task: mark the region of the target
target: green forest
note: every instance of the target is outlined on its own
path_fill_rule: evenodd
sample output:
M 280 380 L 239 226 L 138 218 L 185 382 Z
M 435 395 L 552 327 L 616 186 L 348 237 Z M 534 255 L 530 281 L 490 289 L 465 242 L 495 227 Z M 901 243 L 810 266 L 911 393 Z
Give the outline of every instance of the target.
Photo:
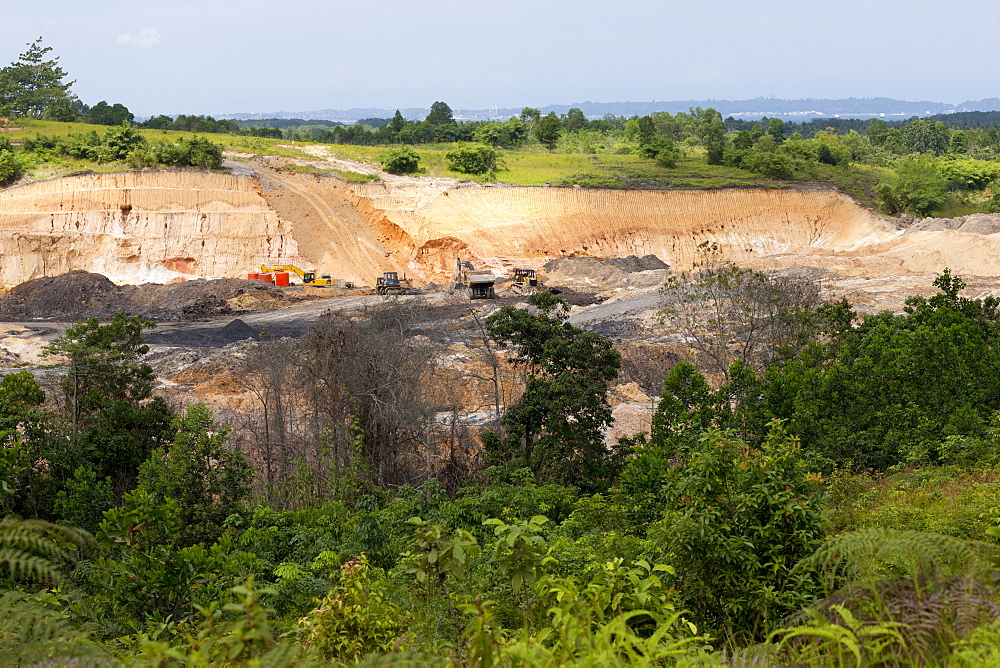
M 72 326 L 49 349 L 65 361 L 37 378 L 26 370 L 6 375 L 0 385 L 0 491 L 5 518 L 0 525 L 0 657 L 21 665 L 580 665 L 987 665 L 999 660 L 1000 518 L 1000 303 L 963 297 L 964 281 L 946 271 L 935 280 L 936 296 L 910 298 L 903 313 L 857 318 L 847 302 L 822 303 L 815 285 L 717 263 L 669 282 L 661 290 L 663 327 L 687 333 L 692 359 L 667 366 L 651 432 L 606 446 L 602 430 L 611 422 L 607 388 L 623 372 L 623 356 L 608 339 L 568 324 L 566 303 L 549 293 L 534 294 L 526 307 L 505 305 L 483 321 L 484 354 L 519 371 L 524 391 L 481 436 L 481 454 L 463 458 L 457 434 L 431 436 L 437 397 L 427 393 L 429 351 L 410 340 L 416 307 L 390 301 L 361 317 L 325 316 L 301 340 L 261 340 L 234 373 L 259 395 L 250 441 L 233 448 L 229 430 L 202 404 L 178 408 L 155 396 L 141 333 L 154 324 L 121 313 L 107 324 L 92 320 Z

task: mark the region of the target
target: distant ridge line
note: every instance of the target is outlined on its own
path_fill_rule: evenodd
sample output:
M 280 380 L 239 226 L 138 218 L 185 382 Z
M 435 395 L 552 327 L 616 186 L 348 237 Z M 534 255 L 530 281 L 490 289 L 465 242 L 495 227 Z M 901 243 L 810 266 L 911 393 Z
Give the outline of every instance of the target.
M 544 114 L 551 112 L 564 115 L 570 108 L 580 108 L 588 118 L 599 118 L 607 114 L 618 116 L 641 116 L 656 112 L 679 113 L 696 107 L 716 109 L 725 117 L 747 118 L 777 117 L 807 121 L 813 118 L 847 117 L 851 118 L 892 117 L 898 120 L 910 117 L 973 111 L 1000 111 L 1000 97 L 952 104 L 930 101 L 907 101 L 883 97 L 826 99 L 820 98 L 787 99 L 758 97 L 744 100 L 695 100 L 632 102 L 580 102 L 569 104 L 555 104 L 537 108 Z M 219 119 L 248 120 L 275 118 L 282 119 L 325 120 L 349 123 L 368 118 L 390 118 L 397 110 L 377 107 L 288 112 L 284 111 L 222 114 Z M 520 113 L 521 108 L 493 108 L 484 109 L 452 109 L 458 120 L 504 120 Z M 422 120 L 430 112 L 429 108 L 399 108 L 402 115 L 409 120 Z

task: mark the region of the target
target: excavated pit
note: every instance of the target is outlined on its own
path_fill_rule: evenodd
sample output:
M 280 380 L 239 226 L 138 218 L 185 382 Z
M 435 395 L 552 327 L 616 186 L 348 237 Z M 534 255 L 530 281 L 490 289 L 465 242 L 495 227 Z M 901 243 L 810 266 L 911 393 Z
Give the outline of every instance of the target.
M 632 374 L 618 391 L 616 421 L 647 426 L 662 367 L 649 360 L 678 356 L 657 332 L 657 288 L 674 271 L 688 271 L 713 247 L 718 257 L 752 268 L 809 275 L 819 279 L 826 298 L 847 297 L 861 313 L 900 308 L 906 295 L 933 293 L 932 278 L 946 267 L 967 279 L 969 297 L 1000 296 L 1000 216 L 981 215 L 946 221 L 924 220 L 901 229 L 832 189 L 802 189 L 691 191 L 627 191 L 485 185 L 441 179 L 384 177 L 381 182 L 357 184 L 283 169 L 273 158 L 242 165 L 238 175 L 191 171 L 80 175 L 0 190 L 0 285 L 17 286 L 0 305 L 0 318 L 9 322 L 47 318 L 103 317 L 120 310 L 161 321 L 206 320 L 157 329 L 150 335 L 166 386 L 183 395 L 238 408 L 242 389 L 227 381 L 226 360 L 257 338 L 298 335 L 326 306 L 288 306 L 302 301 L 299 296 L 244 278 L 263 264 L 293 264 L 369 287 L 385 270 L 409 274 L 420 284 L 451 284 L 458 256 L 505 278 L 517 267 L 535 268 L 545 283 L 559 286 L 573 307 L 570 322 L 612 337 L 623 350 L 635 348 Z M 455 337 L 475 338 L 468 302 L 455 306 L 452 296 L 433 292 L 425 309 L 428 324 L 415 330 L 455 361 L 457 379 L 472 348 Z M 0 367 L 35 363 L 41 346 L 31 330 L 11 325 L 0 338 Z M 361 309 L 378 299 L 354 295 L 321 301 Z M 487 308 L 515 302 L 507 280 L 497 282 L 504 298 Z M 468 411 L 478 410 L 476 400 L 466 400 Z
M 438 179 L 399 179 L 357 184 L 283 169 L 263 158 L 243 167 L 242 176 L 192 171 L 149 171 L 113 174 L 85 174 L 0 190 L 0 284 L 8 286 L 77 269 L 103 274 L 116 283 L 168 282 L 193 278 L 238 278 L 258 269 L 261 263 L 292 263 L 365 286 L 386 270 L 407 273 L 421 283 L 451 281 L 457 256 L 504 277 L 520 266 L 541 270 L 551 259 L 579 256 L 601 258 L 653 255 L 681 272 L 699 261 L 701 247 L 714 246 L 722 257 L 742 265 L 771 270 L 796 265 L 816 266 L 841 277 L 877 278 L 935 273 L 947 266 L 962 276 L 996 277 L 1000 245 L 996 215 L 947 225 L 922 222 L 904 232 L 836 191 L 818 188 L 802 189 L 687 191 L 633 191 L 487 185 Z

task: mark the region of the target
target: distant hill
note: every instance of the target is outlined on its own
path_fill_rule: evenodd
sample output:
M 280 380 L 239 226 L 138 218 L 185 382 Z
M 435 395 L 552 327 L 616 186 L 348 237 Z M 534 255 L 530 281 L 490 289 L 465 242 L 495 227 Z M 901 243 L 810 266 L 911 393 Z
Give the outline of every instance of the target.
M 793 100 L 773 98 L 757 98 L 746 100 L 695 100 L 632 102 L 585 102 L 551 105 L 539 108 L 542 113 L 564 114 L 571 108 L 580 108 L 588 118 L 599 118 L 607 114 L 618 116 L 646 115 L 658 111 L 673 113 L 686 112 L 692 107 L 715 108 L 725 117 L 756 119 L 764 117 L 778 117 L 786 120 L 805 121 L 815 118 L 863 118 L 880 117 L 889 120 L 899 120 L 913 117 L 981 111 L 1000 111 L 1000 97 L 952 104 L 929 101 L 908 101 L 882 97 L 870 98 L 825 99 L 811 98 Z M 299 119 L 311 121 L 322 120 L 353 123 L 363 119 L 391 118 L 396 110 L 380 108 L 352 108 L 339 110 L 329 109 L 310 111 L 223 114 L 222 118 L 240 121 L 263 119 Z M 454 109 L 454 116 L 460 120 L 506 119 L 520 113 L 521 108 L 494 108 L 488 109 Z M 422 120 L 429 112 L 429 108 L 404 108 L 399 110 L 408 120 Z

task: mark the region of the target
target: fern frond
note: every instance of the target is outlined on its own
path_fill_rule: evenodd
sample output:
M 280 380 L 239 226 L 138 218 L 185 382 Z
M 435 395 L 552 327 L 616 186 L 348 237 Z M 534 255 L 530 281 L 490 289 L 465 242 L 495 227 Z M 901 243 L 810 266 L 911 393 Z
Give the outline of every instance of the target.
M 26 579 L 59 581 L 62 574 L 58 564 L 71 560 L 78 552 L 92 553 L 96 550 L 96 541 L 89 533 L 81 529 L 63 526 L 39 520 L 21 520 L 9 516 L 0 521 L 0 572 L 4 571 L 13 579 Z
M 57 565 L 47 558 L 34 555 L 17 548 L 2 548 L 0 552 L 0 568 L 14 580 L 31 580 L 35 581 L 42 580 L 57 581 L 61 580 L 62 574 Z
M 815 570 L 832 578 L 845 577 L 857 581 L 873 581 L 906 577 L 919 581 L 930 577 L 971 576 L 987 566 L 978 544 L 938 533 L 880 528 L 868 528 L 836 535 L 824 543 L 815 553 L 798 564 L 795 569 Z
M 98 666 L 114 665 L 113 660 L 97 645 L 91 641 L 57 611 L 45 606 L 30 596 L 21 592 L 7 591 L 0 594 L 0 665 L 53 665 Z

